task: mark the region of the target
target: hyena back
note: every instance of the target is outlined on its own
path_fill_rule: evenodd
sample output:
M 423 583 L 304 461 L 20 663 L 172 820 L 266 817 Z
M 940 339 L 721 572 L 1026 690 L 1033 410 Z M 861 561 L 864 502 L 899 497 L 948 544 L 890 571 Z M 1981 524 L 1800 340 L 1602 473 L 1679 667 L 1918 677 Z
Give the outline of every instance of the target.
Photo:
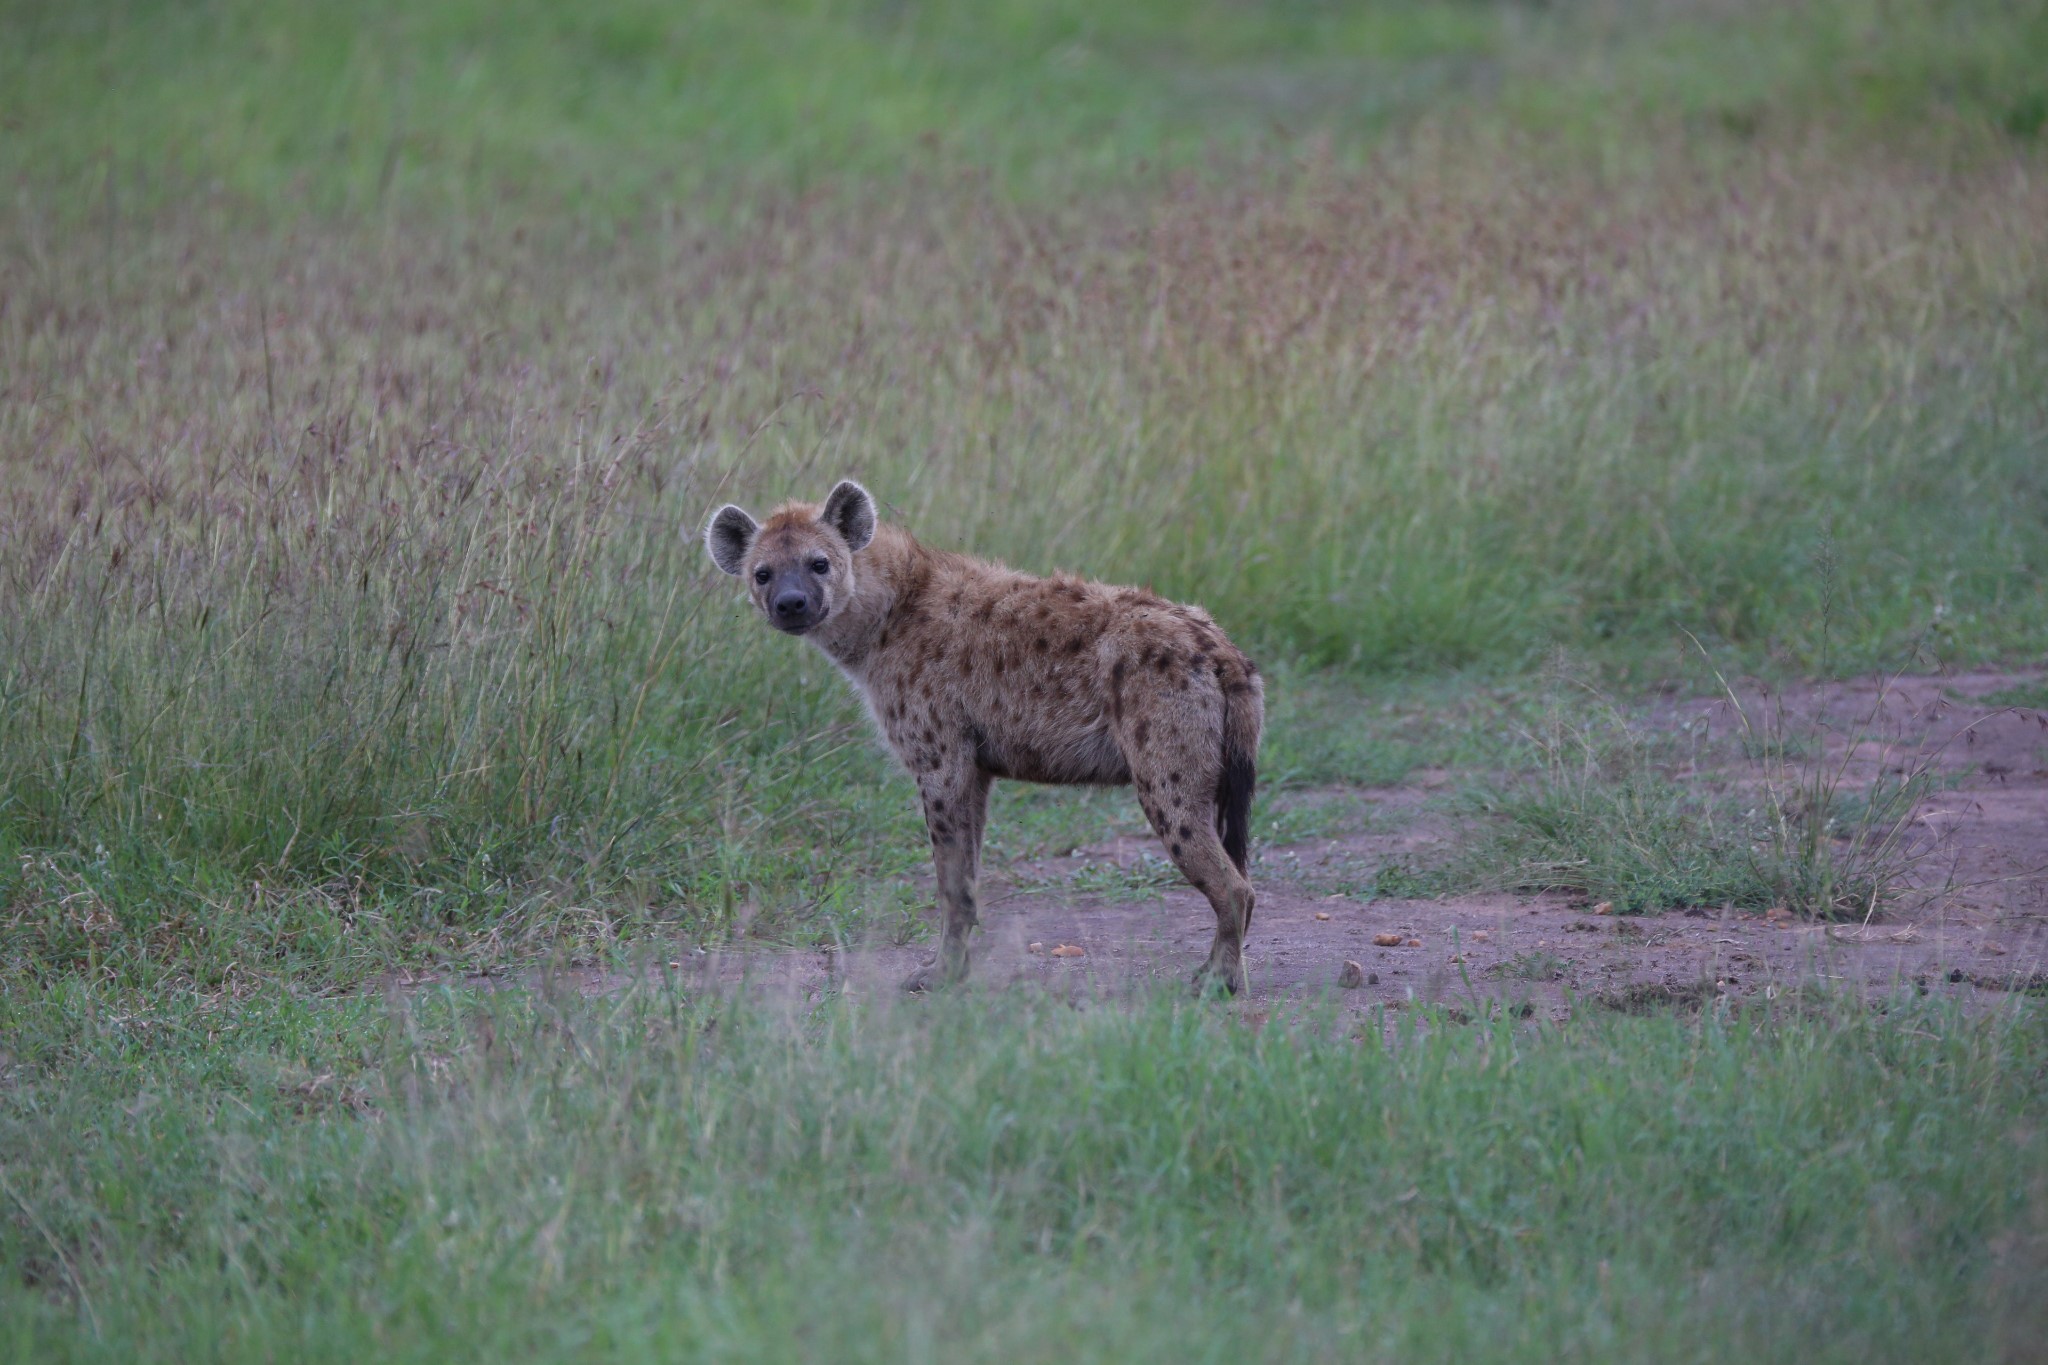
M 1255 897 L 1247 877 L 1248 823 L 1263 716 L 1263 686 L 1257 670 L 1201 609 L 1168 602 L 1146 590 L 1102 585 L 1061 575 L 1043 580 L 961 554 L 927 549 L 897 527 L 879 525 L 873 498 L 856 483 L 842 480 L 823 504 L 787 503 L 760 524 L 736 505 L 721 507 L 706 526 L 706 545 L 721 570 L 744 578 L 754 604 L 775 628 L 810 639 L 853 681 L 887 743 L 917 782 L 933 848 L 943 929 L 937 959 L 904 983 L 910 990 L 962 980 L 968 972 L 967 934 L 976 924 L 976 878 L 990 784 L 996 778 L 1059 784 L 1134 785 L 1145 814 L 1178 868 L 1211 903 L 1218 923 L 1212 948 L 1194 980 L 1243 988 L 1242 948 Z

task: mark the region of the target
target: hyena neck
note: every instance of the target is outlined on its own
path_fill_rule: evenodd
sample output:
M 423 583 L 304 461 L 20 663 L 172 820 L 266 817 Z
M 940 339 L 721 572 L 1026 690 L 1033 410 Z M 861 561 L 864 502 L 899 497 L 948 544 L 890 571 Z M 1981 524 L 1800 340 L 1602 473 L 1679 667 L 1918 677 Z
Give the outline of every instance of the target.
M 907 604 L 913 603 L 930 572 L 929 553 L 907 533 L 888 525 L 878 527 L 873 541 L 853 558 L 854 592 L 850 601 L 839 604 L 829 619 L 807 636 L 857 684 L 863 683 L 890 625 Z

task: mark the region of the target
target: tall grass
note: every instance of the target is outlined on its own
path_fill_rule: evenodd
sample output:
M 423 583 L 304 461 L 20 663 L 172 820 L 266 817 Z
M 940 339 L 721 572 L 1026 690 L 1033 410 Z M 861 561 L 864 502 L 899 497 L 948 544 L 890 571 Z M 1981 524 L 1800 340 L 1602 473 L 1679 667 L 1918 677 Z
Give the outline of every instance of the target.
M 1936 631 L 1946 653 L 1984 656 L 2039 638 L 2048 513 L 2042 181 L 2017 162 L 1950 173 L 1821 144 L 1710 173 L 1682 152 L 1647 178 L 1524 168 L 1520 147 L 1477 138 L 1418 141 L 1357 177 L 1322 168 L 1038 211 L 958 187 L 857 208 L 769 201 L 745 233 L 680 221 L 595 236 L 542 223 L 239 230 L 195 207 L 116 247 L 27 212 L 10 219 L 0 351 L 11 398 L 0 413 L 0 839 L 38 963 L 94 960 L 97 905 L 131 947 L 152 932 L 187 949 L 203 929 L 175 905 L 251 905 L 255 882 L 315 889 L 331 933 L 363 892 L 403 891 L 367 918 L 431 940 L 434 920 L 527 922 L 529 892 L 619 915 L 732 916 L 750 896 L 801 909 L 840 896 L 814 849 L 841 870 L 900 866 L 900 816 L 868 814 L 880 769 L 835 678 L 749 621 L 694 542 L 705 509 L 728 497 L 761 504 L 857 473 L 920 534 L 1042 569 L 1065 566 L 1199 600 L 1268 658 L 1376 669 L 1525 661 L 1552 642 L 1639 649 L 1683 626 L 1756 654 L 1817 658 L 1821 553 L 1832 555 L 1829 647 L 1845 667 Z M 311 930 L 258 916 L 278 953 Z
M 607 939 L 652 915 L 713 933 L 738 920 L 839 927 L 918 843 L 838 681 L 746 619 L 693 542 L 711 504 L 809 495 L 857 473 L 918 533 L 1038 569 L 1067 567 L 1203 601 L 1268 663 L 1296 669 L 1519 668 L 1554 643 L 1637 656 L 1691 630 L 1746 659 L 1855 668 L 1931 638 L 1944 658 L 2032 649 L 2048 619 L 2048 292 L 2038 143 L 2019 125 L 2040 32 L 2024 5 L 1967 15 L 1936 5 L 1530 10 L 1516 6 L 1152 9 L 637 6 L 485 12 L 453 1 L 423 8 L 24 6 L 4 18 L 0 334 L 0 885 L 11 960 L 39 972 L 170 962 L 203 974 L 404 951 L 497 953 L 524 939 Z M 1331 768 L 1276 732 L 1277 770 Z M 1867 100 L 1840 89 L 1844 53 L 1879 84 Z M 1412 77 L 1419 92 L 1397 119 L 1373 96 Z

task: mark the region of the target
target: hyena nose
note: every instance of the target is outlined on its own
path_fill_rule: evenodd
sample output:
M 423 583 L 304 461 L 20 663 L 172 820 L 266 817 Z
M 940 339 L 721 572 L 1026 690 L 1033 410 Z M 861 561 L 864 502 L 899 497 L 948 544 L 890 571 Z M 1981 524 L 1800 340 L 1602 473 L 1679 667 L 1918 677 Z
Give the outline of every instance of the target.
M 776 596 L 773 605 L 774 612 L 779 619 L 792 620 L 800 617 L 807 611 L 808 601 L 806 595 L 798 591 L 789 591 Z

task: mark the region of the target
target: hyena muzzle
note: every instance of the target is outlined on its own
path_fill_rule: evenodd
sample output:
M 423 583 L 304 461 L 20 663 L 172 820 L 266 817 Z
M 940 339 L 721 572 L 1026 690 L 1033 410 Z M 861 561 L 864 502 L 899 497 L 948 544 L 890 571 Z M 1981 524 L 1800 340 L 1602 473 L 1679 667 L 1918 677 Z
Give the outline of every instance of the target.
M 1145 814 L 1177 866 L 1214 908 L 1217 932 L 1195 984 L 1219 983 L 1235 994 L 1243 986 L 1242 948 L 1255 899 L 1247 875 L 1248 824 L 1263 717 L 1263 686 L 1257 670 L 1201 609 L 1165 601 L 1151 592 L 1057 576 L 1042 580 L 964 555 L 928 549 L 898 528 L 879 524 L 873 498 L 855 482 L 841 481 L 822 504 L 788 503 L 759 524 L 739 506 L 721 506 L 706 525 L 705 542 L 719 569 L 741 578 L 769 624 L 815 643 L 855 684 L 889 746 L 917 782 L 933 848 L 943 929 L 937 959 L 904 982 L 910 990 L 961 980 L 968 972 L 967 934 L 976 924 L 976 881 L 989 787 L 995 778 L 1062 784 L 1134 785 Z

